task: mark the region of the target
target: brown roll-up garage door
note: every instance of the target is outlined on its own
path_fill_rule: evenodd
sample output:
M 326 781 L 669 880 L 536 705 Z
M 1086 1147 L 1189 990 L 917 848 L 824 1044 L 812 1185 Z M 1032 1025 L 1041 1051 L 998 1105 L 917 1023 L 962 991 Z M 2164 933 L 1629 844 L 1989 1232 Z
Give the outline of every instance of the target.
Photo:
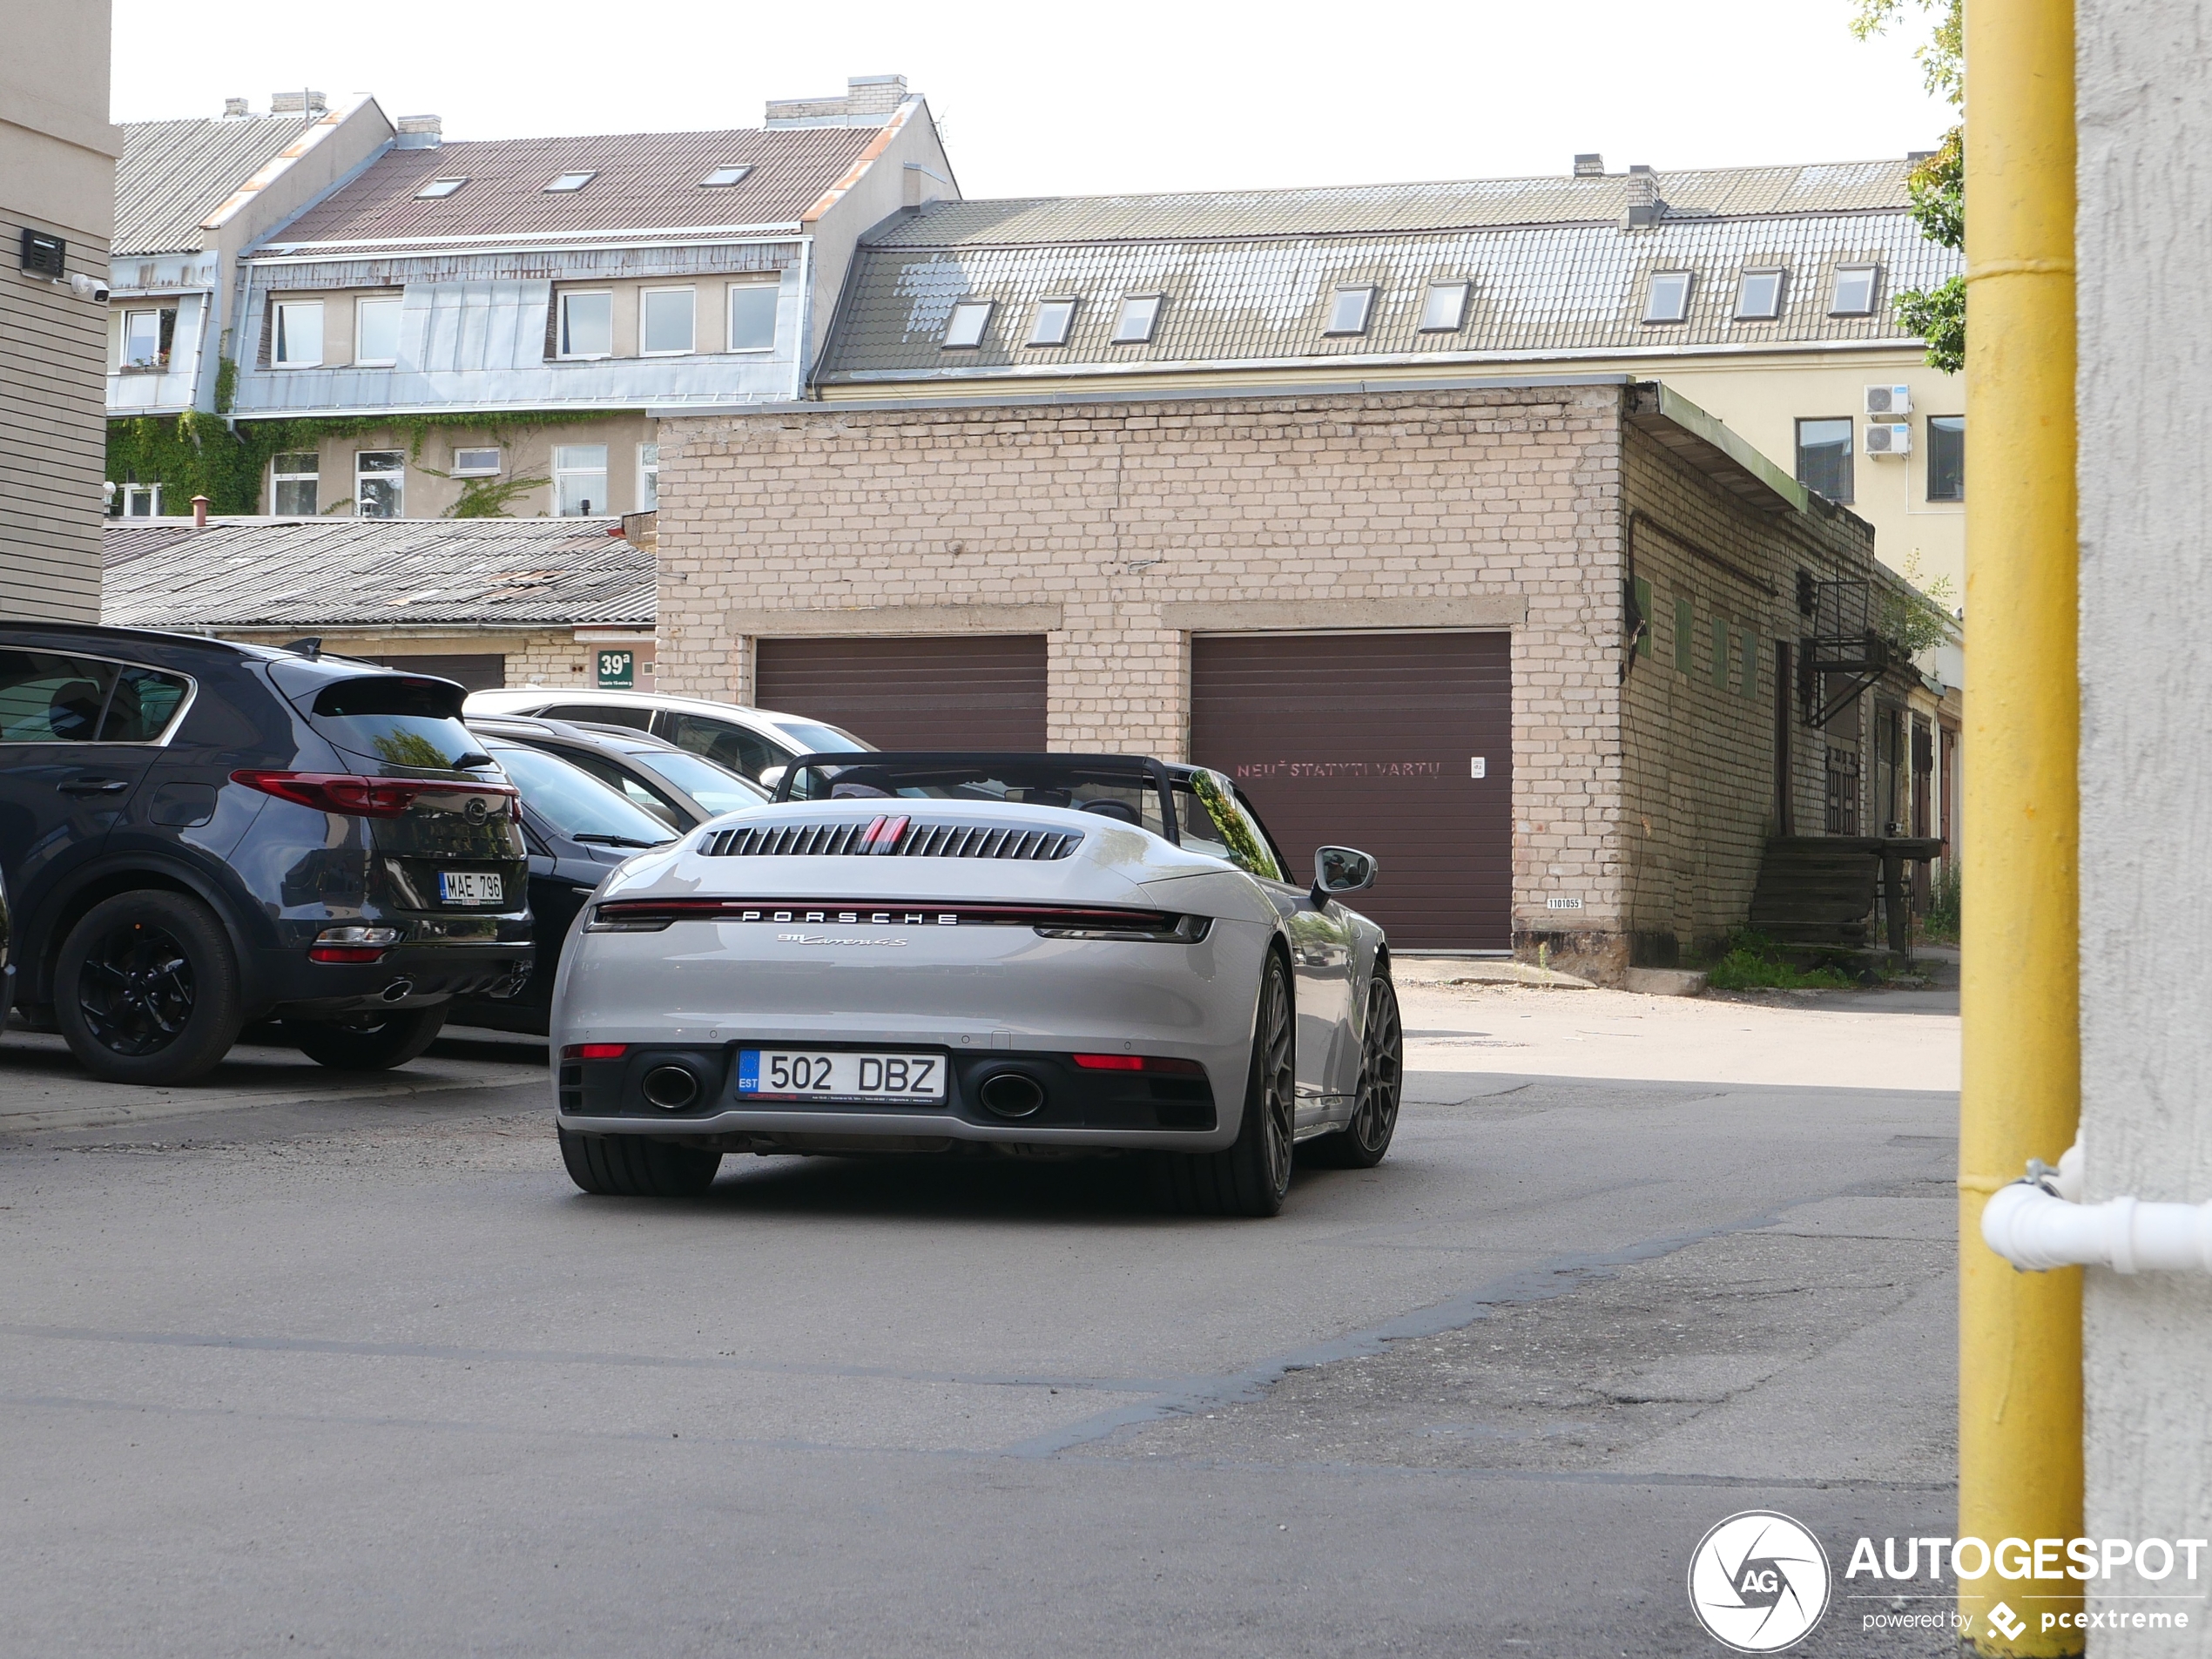
M 1246 792 L 1294 866 L 1293 879 L 1310 880 L 1314 849 L 1332 842 L 1373 853 L 1383 872 L 1376 887 L 1349 902 L 1385 926 L 1396 949 L 1509 949 L 1511 943 L 1512 832 L 1510 636 L 1501 632 L 1197 637 L 1192 645 L 1192 759 L 1227 773 Z
M 1042 751 L 1047 744 L 1047 652 L 1043 635 L 913 637 L 761 639 L 758 650 L 754 701 L 762 709 L 803 715 L 842 726 L 880 749 Z
M 364 654 L 359 658 L 408 671 L 451 679 L 471 691 L 502 689 L 505 684 L 504 655 L 496 653 L 425 654 Z M 331 648 L 334 654 L 345 654 L 342 643 Z

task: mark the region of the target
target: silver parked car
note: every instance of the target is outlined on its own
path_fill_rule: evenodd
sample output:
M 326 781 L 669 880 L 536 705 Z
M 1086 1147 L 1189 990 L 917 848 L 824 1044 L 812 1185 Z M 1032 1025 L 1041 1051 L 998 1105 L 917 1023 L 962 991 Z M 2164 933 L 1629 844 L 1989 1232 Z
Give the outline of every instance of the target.
M 1341 902 L 1375 880 L 1375 860 L 1351 848 L 1321 847 L 1305 887 L 1229 779 L 1204 769 L 1121 757 L 874 753 L 805 757 L 785 775 L 774 804 L 732 815 L 628 861 L 594 896 L 562 968 L 553 1008 L 559 1143 L 573 1180 L 591 1193 L 681 1195 L 705 1190 L 725 1151 L 1127 1152 L 1147 1158 L 1155 1197 L 1173 1209 L 1265 1216 L 1284 1204 L 1296 1143 L 1313 1142 L 1310 1157 L 1366 1167 L 1381 1161 L 1395 1130 L 1402 1065 L 1400 1023 L 1382 929 Z
M 704 757 L 727 770 L 772 786 L 783 767 L 802 754 L 870 751 L 871 745 L 843 729 L 799 716 L 710 700 L 633 691 L 532 687 L 475 692 L 465 704 L 466 716 L 527 715 L 572 723 L 628 726 Z

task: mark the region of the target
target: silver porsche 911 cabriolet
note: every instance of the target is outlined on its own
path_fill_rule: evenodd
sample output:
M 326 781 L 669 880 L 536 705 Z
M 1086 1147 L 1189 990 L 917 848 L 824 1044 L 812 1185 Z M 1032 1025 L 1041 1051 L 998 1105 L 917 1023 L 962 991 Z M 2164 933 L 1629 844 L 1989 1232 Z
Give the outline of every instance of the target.
M 869 752 L 805 757 L 787 769 L 773 802 L 723 817 L 622 867 L 587 906 L 563 959 L 552 1009 L 560 1145 L 572 1178 L 590 1193 L 679 1196 L 705 1190 L 725 1152 L 1128 1153 L 1145 1157 L 1154 1197 L 1175 1209 L 1265 1217 L 1283 1205 L 1297 1143 L 1309 1159 L 1366 1167 L 1383 1158 L 1396 1127 L 1402 1066 L 1400 1022 L 1382 930 L 1340 900 L 1375 881 L 1376 860 L 1348 847 L 1321 847 L 1305 887 L 1230 779 L 1202 768 L 1123 757 Z

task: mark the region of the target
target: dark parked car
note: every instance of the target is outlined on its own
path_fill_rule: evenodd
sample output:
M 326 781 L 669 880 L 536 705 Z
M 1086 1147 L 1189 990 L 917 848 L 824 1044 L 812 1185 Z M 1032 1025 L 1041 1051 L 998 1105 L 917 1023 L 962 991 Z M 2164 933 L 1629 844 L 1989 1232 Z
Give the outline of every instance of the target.
M 556 756 L 584 771 L 680 833 L 729 812 L 766 803 L 771 791 L 695 752 L 644 732 L 622 727 L 522 717 L 484 718 L 470 714 L 466 722 L 480 736 L 523 745 Z
M 529 979 L 533 960 L 516 793 L 458 717 L 465 692 L 452 683 L 297 650 L 278 650 L 152 631 L 26 622 L 0 624 L 0 870 L 16 900 L 13 944 L 18 1005 L 33 1022 L 61 1032 L 83 1064 L 115 1081 L 167 1084 L 202 1076 L 228 1052 L 243 1023 L 273 1019 L 313 1059 L 343 1069 L 378 1069 L 413 1059 L 435 1036 L 454 997 L 511 992 Z
M 537 969 L 521 993 L 509 998 L 470 997 L 454 1008 L 455 1021 L 506 1030 L 544 1033 L 563 945 L 579 910 L 608 873 L 637 853 L 673 840 L 675 830 L 588 772 L 547 752 L 479 732 L 476 735 L 520 792 L 520 819 L 527 847 L 529 900 Z

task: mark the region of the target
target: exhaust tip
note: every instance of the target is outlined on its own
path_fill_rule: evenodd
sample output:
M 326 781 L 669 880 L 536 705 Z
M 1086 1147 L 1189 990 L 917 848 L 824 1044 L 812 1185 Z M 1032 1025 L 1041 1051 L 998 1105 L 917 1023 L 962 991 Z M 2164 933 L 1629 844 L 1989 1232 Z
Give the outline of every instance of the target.
M 1045 1103 L 1045 1093 L 1040 1082 L 1026 1074 L 1010 1071 L 995 1074 L 981 1084 L 978 1093 L 981 1104 L 996 1115 L 1008 1118 L 1023 1118 L 1034 1115 Z
M 402 978 L 393 981 L 381 993 L 381 1000 L 388 1003 L 395 1003 L 402 1001 L 414 994 L 415 988 L 411 980 Z
M 690 1069 L 674 1065 L 662 1065 L 645 1073 L 641 1086 L 644 1096 L 651 1103 L 667 1110 L 681 1110 L 694 1103 L 699 1094 L 698 1080 Z

